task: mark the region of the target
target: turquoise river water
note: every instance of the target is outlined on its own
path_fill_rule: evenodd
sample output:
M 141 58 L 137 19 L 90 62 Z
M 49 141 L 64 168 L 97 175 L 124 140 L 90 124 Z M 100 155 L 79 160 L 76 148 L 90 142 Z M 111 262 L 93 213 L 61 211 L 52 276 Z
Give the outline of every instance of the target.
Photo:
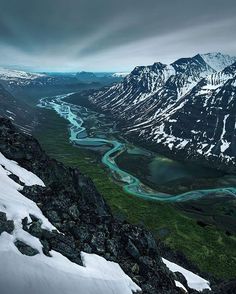
M 82 147 L 93 147 L 106 145 L 111 148 L 102 156 L 102 163 L 109 168 L 113 175 L 115 175 L 123 185 L 123 189 L 128 193 L 141 198 L 148 200 L 167 201 L 171 202 L 184 201 L 202 198 L 203 197 L 214 193 L 215 196 L 224 194 L 236 196 L 236 188 L 232 187 L 228 188 L 222 188 L 198 190 L 188 192 L 176 195 L 171 195 L 155 191 L 143 184 L 138 178 L 119 168 L 115 161 L 115 157 L 117 156 L 126 150 L 125 142 L 124 144 L 116 140 L 111 140 L 95 137 L 89 137 L 83 124 L 84 122 L 80 114 L 81 110 L 88 112 L 87 108 L 80 106 L 76 106 L 72 104 L 68 103 L 62 100 L 72 94 L 65 94 L 52 97 L 48 97 L 40 99 L 39 107 L 50 109 L 55 111 L 69 122 L 70 126 L 70 141 L 75 144 Z

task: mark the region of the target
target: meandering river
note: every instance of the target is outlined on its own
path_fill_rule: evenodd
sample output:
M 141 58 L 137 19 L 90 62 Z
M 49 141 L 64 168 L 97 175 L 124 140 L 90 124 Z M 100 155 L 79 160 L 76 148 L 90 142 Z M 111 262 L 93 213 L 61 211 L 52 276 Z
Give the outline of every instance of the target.
M 161 192 L 155 191 L 146 185 L 143 184 L 138 178 L 123 170 L 116 164 L 115 158 L 127 150 L 126 144 L 118 141 L 119 140 L 108 140 L 107 138 L 93 137 L 89 136 L 84 124 L 81 113 L 87 112 L 89 116 L 89 110 L 84 107 L 74 105 L 64 101 L 65 98 L 72 94 L 65 94 L 52 97 L 41 98 L 38 106 L 44 108 L 51 109 L 57 112 L 62 117 L 68 120 L 70 128 L 70 140 L 72 143 L 82 147 L 110 146 L 109 150 L 105 152 L 102 158 L 102 163 L 109 168 L 114 177 L 121 182 L 125 191 L 130 194 L 148 200 L 168 201 L 171 202 L 184 201 L 202 198 L 207 195 L 214 194 L 215 197 L 225 194 L 236 196 L 236 188 L 232 187 L 228 188 L 206 189 L 202 190 L 197 190 L 175 195 L 166 194 Z

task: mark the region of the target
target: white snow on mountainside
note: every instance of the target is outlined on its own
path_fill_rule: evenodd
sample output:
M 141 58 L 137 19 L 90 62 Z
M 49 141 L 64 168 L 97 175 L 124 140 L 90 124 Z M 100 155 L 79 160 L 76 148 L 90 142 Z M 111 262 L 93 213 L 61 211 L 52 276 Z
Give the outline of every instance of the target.
M 221 52 L 217 52 L 215 53 L 211 53 L 201 54 L 201 56 L 207 64 L 217 71 L 221 71 L 228 66 L 236 62 L 236 57 L 225 54 L 219 53 Z
M 0 258 L 1 262 L 0 271 L 0 290 L 1 294 L 11 294 L 15 293 L 20 294 L 32 293 L 37 294 L 75 294 L 73 293 L 94 294 L 130 294 L 141 289 L 122 271 L 118 263 L 110 262 L 99 256 L 94 254 L 81 253 L 83 267 L 72 262 L 61 254 L 52 250 L 50 252 L 51 257 L 45 255 L 42 250 L 43 246 L 39 240 L 23 229 L 22 224 L 22 220 L 26 217 L 30 220 L 32 215 L 41 221 L 41 227 L 49 231 L 55 230 L 55 228 L 42 213 L 35 203 L 21 194 L 22 186 L 8 176 L 12 173 L 20 177 L 20 181 L 28 186 L 37 185 L 44 186 L 43 182 L 35 175 L 25 169 L 20 167 L 17 163 L 6 158 L 0 152 L 0 212 L 6 213 L 7 219 L 14 221 L 14 229 L 12 233 L 3 232 L 0 236 Z M 24 255 L 19 251 L 15 245 L 16 240 L 23 242 L 39 252 L 33 256 Z
M 138 66 L 120 83 L 107 88 L 96 91 L 89 96 L 89 101 L 103 111 L 109 112 L 114 118 L 118 120 L 124 133 L 131 137 L 146 143 L 150 143 L 155 148 L 160 148 L 167 152 L 176 153 L 187 156 L 192 159 L 200 158 L 208 164 L 213 160 L 215 165 L 220 163 L 222 169 L 229 168 L 233 170 L 236 156 L 235 146 L 236 138 L 234 131 L 235 127 L 236 83 L 236 57 L 232 57 L 219 53 L 209 53 L 205 54 L 198 54 L 192 57 L 181 58 L 169 65 L 157 62 L 149 66 Z
M 205 289 L 211 289 L 208 281 L 204 279 L 189 271 L 178 265 L 163 258 L 161 259 L 172 272 L 180 272 L 186 279 L 189 287 L 198 291 L 202 291 Z
M 81 251 L 82 266 L 72 262 L 61 254 L 53 250 L 50 251 L 50 256 L 46 256 L 43 251 L 43 246 L 38 238 L 23 229 L 22 221 L 26 216 L 31 221 L 33 216 L 40 220 L 42 228 L 48 231 L 57 230 L 41 212 L 36 203 L 24 196 L 21 192 L 23 186 L 17 183 L 8 176 L 13 175 L 18 176 L 22 184 L 29 186 L 37 185 L 44 186 L 44 183 L 36 175 L 21 167 L 14 161 L 8 159 L 0 152 L 0 213 L 5 213 L 8 221 L 14 221 L 14 228 L 12 233 L 2 232 L 0 235 L 0 258 L 1 262 L 0 271 L 0 289 L 1 294 L 11 294 L 15 293 L 20 294 L 32 293 L 37 294 L 73 294 L 77 293 L 86 294 L 131 294 L 141 290 L 121 268 L 117 263 L 108 261 L 102 257 L 95 254 L 88 254 Z M 190 288 L 201 291 L 204 289 L 210 289 L 208 281 L 165 259 L 162 260 L 172 272 L 181 272 L 185 277 Z M 15 241 L 20 241 L 36 250 L 38 254 L 31 256 L 22 254 L 15 245 Z M 175 281 L 176 286 L 181 288 L 187 293 L 186 289 L 180 282 Z
M 33 80 L 42 77 L 46 76 L 43 74 L 30 73 L 23 71 L 16 70 L 10 69 L 8 69 L 0 67 L 0 79 L 3 80 L 9 80 L 20 79 Z
M 115 77 L 124 77 L 128 75 L 130 73 L 128 72 L 116 72 L 118 73 L 113 73 L 112 76 Z

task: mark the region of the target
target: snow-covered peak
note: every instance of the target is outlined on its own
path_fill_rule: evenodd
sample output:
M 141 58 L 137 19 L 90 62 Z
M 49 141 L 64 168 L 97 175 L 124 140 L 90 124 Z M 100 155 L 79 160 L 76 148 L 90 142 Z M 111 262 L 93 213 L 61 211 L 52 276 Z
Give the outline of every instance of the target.
M 121 77 L 122 78 L 128 75 L 130 73 L 126 72 L 116 72 L 118 73 L 113 73 L 112 76 L 115 77 Z
M 200 54 L 194 55 L 196 56 L 185 58 L 181 58 L 177 60 L 173 63 L 172 64 L 178 74 L 183 74 L 187 76 L 191 76 L 194 79 L 198 79 L 207 75 L 214 73 L 215 71 L 211 66 L 207 64 Z
M 168 65 L 158 62 L 152 65 L 144 66 L 138 66 L 134 68 L 134 69 L 130 74 L 126 76 L 124 80 L 124 84 L 125 88 L 139 88 L 140 93 L 147 93 L 148 95 L 153 93 L 156 92 L 159 88 L 163 86 L 169 78 L 171 76 L 175 74 L 175 70 L 173 66 L 172 65 Z
M 236 62 L 236 57 L 225 54 L 223 54 L 219 52 L 214 52 L 216 53 L 211 53 L 201 54 L 201 56 L 206 63 L 211 67 L 217 71 L 221 71 L 222 70 L 226 67 Z
M 20 79 L 33 80 L 42 77 L 46 76 L 43 74 L 29 73 L 24 71 L 8 69 L 6 68 L 0 67 L 0 79 L 5 80 L 9 80 Z
M 228 66 L 221 71 L 219 71 L 207 76 L 202 82 L 199 86 L 201 86 L 201 91 L 199 92 L 206 94 L 207 92 L 211 93 L 210 92 L 218 88 L 223 86 L 227 81 L 235 77 L 236 77 L 236 63 L 235 63 Z

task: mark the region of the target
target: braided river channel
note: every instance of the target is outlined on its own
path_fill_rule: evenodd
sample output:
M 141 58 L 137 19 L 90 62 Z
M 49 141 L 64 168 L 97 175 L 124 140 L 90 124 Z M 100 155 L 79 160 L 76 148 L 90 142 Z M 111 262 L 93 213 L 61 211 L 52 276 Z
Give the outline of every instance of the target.
M 70 134 L 69 140 L 75 145 L 82 148 L 104 148 L 105 151 L 102 156 L 102 162 L 109 170 L 114 179 L 118 181 L 126 192 L 135 196 L 148 200 L 166 201 L 173 202 L 177 202 L 198 199 L 214 194 L 214 197 L 220 196 L 224 194 L 236 196 L 236 189 L 234 186 L 230 187 L 220 187 L 209 189 L 199 189 L 177 194 L 171 194 L 157 191 L 149 186 L 137 177 L 122 169 L 117 162 L 117 158 L 127 151 L 128 147 L 125 141 L 120 142 L 117 138 L 113 136 L 112 139 L 104 132 L 103 136 L 91 136 L 85 126 L 84 120 L 90 116 L 99 116 L 99 115 L 83 106 L 79 106 L 63 101 L 71 94 L 64 94 L 66 95 L 61 95 L 50 97 L 41 98 L 38 107 L 54 110 L 59 115 L 68 121 Z

